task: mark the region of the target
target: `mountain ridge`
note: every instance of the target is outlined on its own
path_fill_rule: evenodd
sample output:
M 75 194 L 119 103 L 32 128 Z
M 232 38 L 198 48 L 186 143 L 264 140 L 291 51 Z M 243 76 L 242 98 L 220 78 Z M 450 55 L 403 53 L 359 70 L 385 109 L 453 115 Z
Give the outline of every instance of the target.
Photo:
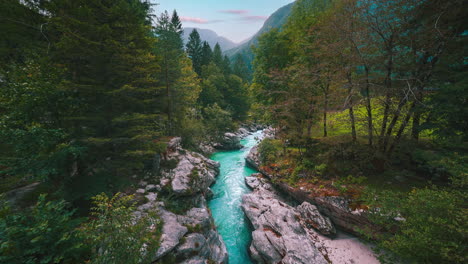
M 269 17 L 265 22 L 261 29 L 253 36 L 249 39 L 239 44 L 239 45 L 228 50 L 224 53 L 233 61 L 239 53 L 244 59 L 250 68 L 251 68 L 254 56 L 250 46 L 258 44 L 258 38 L 264 33 L 269 31 L 274 28 L 277 28 L 281 29 L 286 22 L 289 17 L 291 13 L 294 2 L 284 6 L 280 8 L 271 15 Z
M 217 42 L 218 43 L 223 51 L 227 51 L 227 50 L 235 48 L 238 44 L 232 41 L 225 37 L 218 35 L 215 31 L 207 29 L 203 29 L 194 27 L 184 27 L 184 32 L 183 36 L 184 44 L 188 43 L 189 36 L 193 30 L 194 29 L 196 29 L 200 35 L 200 37 L 203 41 L 207 41 L 213 49 Z

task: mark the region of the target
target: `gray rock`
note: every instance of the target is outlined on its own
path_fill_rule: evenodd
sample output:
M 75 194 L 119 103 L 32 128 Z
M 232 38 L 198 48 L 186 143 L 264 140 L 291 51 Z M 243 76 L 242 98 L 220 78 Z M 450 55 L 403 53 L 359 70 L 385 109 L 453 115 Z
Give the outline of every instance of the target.
M 255 260 L 261 263 L 273 263 L 298 264 L 302 263 L 307 264 L 311 263 L 324 264 L 328 263 L 315 246 L 315 243 L 301 224 L 299 214 L 294 208 L 282 201 L 279 196 L 262 188 L 258 188 L 252 193 L 243 196 L 241 205 L 243 210 L 255 229 L 252 235 L 253 237 L 250 251 Z
M 259 171 L 260 171 L 261 162 L 260 160 L 260 156 L 258 152 L 258 146 L 256 146 L 252 148 L 246 158 L 245 157 L 246 163 L 247 165 Z
M 334 226 L 329 218 L 321 214 L 316 206 L 311 204 L 306 201 L 296 208 L 299 213 L 300 213 L 301 217 L 301 221 L 305 227 L 314 229 L 324 235 L 336 235 L 336 230 Z
M 145 189 L 140 189 L 142 188 L 138 189 L 137 188 L 136 193 L 140 194 L 144 194 L 146 192 Z
M 177 247 L 176 251 L 178 256 L 182 257 L 184 259 L 190 258 L 191 256 L 196 255 L 205 247 L 207 243 L 206 239 L 202 234 L 198 233 L 194 233 L 187 235 L 185 238 L 185 242 Z
M 173 137 L 169 142 L 167 146 L 168 151 L 172 151 L 172 152 L 177 150 L 181 148 L 182 138 L 180 137 Z
M 146 195 L 145 196 L 148 200 L 150 202 L 155 202 L 157 198 L 157 194 L 155 193 L 151 192 Z
M 242 147 L 242 145 L 240 143 L 240 137 L 233 133 L 225 133 L 220 143 L 214 145 L 214 146 L 216 149 L 227 150 L 234 150 L 241 149 Z
M 214 182 L 216 177 L 219 173 L 219 163 L 206 158 L 199 154 L 188 151 L 178 151 L 170 154 L 170 158 L 178 160 L 177 167 L 171 170 L 166 170 L 162 172 L 164 179 L 171 179 L 171 187 L 174 193 L 178 195 L 191 195 L 205 192 Z M 168 183 L 161 181 L 161 186 Z
M 180 240 L 188 231 L 187 227 L 180 224 L 177 220 L 177 216 L 170 212 L 163 210 L 162 209 L 160 215 L 163 222 L 162 234 L 160 242 L 160 246 L 156 253 L 154 261 L 159 259 L 164 256 L 175 248 L 179 244 Z

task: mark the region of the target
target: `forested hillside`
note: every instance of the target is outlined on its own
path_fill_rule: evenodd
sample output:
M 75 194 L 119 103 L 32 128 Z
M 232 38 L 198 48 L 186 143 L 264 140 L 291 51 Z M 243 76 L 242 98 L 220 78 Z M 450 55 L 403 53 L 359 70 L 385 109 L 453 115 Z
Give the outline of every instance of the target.
M 191 32 L 195 29 L 197 30 L 203 40 L 206 41 L 213 47 L 217 44 L 219 44 L 222 50 L 226 51 L 233 48 L 237 46 L 237 44 L 226 38 L 219 35 L 215 32 L 211 30 L 205 29 L 196 28 L 188 27 L 184 27 L 183 30 L 184 30 L 183 39 L 185 43 L 187 43 Z
M 166 152 L 167 143 L 173 136 L 183 136 L 183 146 L 196 150 L 200 143 L 214 141 L 246 118 L 249 105 L 245 78 L 235 75 L 239 67 L 232 67 L 218 45 L 211 47 L 194 32 L 185 47 L 182 40 L 182 25 L 176 12 L 172 14 L 155 10 L 149 1 L 131 0 L 79 0 L 28 1 L 6 0 L 0 2 L 0 86 L 0 193 L 6 192 L 31 183 L 36 184 L 33 192 L 9 205 L 3 203 L 0 212 L 0 263 L 78 263 L 90 260 L 94 263 L 137 263 L 132 257 L 138 258 L 140 244 L 134 243 L 134 250 L 117 262 L 109 262 L 106 258 L 122 249 L 128 253 L 127 244 L 117 246 L 118 234 L 106 231 L 131 221 L 131 211 L 121 199 L 110 200 L 105 196 L 128 191 L 143 175 L 155 173 L 154 158 Z M 93 199 L 97 202 L 95 220 L 82 225 L 83 220 L 75 217 L 88 215 Z M 103 240 L 109 241 L 107 254 L 97 252 Z M 150 226 L 137 226 L 121 232 L 142 232 Z M 20 206 L 25 208 L 35 204 L 40 193 L 39 203 L 30 210 L 18 210 Z M 103 208 L 105 203 L 114 204 L 115 209 Z M 154 235 L 149 231 L 141 239 Z

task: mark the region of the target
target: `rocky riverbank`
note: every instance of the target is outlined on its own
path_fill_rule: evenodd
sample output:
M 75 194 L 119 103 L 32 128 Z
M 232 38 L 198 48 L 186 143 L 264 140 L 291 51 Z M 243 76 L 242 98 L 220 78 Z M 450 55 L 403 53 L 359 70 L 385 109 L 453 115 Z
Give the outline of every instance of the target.
M 282 192 L 293 198 L 300 203 L 307 202 L 316 206 L 321 213 L 329 217 L 336 226 L 342 230 L 355 235 L 360 236 L 361 234 L 358 230 L 370 230 L 374 232 L 381 232 L 381 228 L 375 225 L 369 220 L 365 211 L 361 209 L 354 210 L 350 208 L 351 201 L 345 197 L 337 196 L 329 196 L 317 197 L 311 192 L 307 190 L 299 188 L 295 188 L 283 182 L 276 182 L 275 187 Z M 260 172 L 266 177 L 272 181 L 274 177 L 262 169 L 258 147 L 253 147 L 246 159 L 246 163 Z
M 137 199 L 144 201 L 138 208 L 137 215 L 153 212 L 162 220 L 163 225 L 159 249 L 154 254 L 154 263 L 183 263 L 187 264 L 210 263 L 228 263 L 227 251 L 224 243 L 217 231 L 212 217 L 206 202 L 207 197 L 211 193 L 210 188 L 219 172 L 219 164 L 199 154 L 180 148 L 180 138 L 174 138 L 169 143 L 167 156 L 162 162 L 166 164 L 172 164 L 172 168 L 161 168 L 160 176 L 147 179 L 140 183 L 140 189 L 136 190 Z
M 246 178 L 246 184 L 254 191 L 243 196 L 242 203 L 242 208 L 254 228 L 252 235 L 253 240 L 249 249 L 252 257 L 257 263 L 266 264 L 275 263 L 294 264 L 325 263 L 348 264 L 360 263 L 375 264 L 379 263 L 370 247 L 363 244 L 356 238 L 337 231 L 331 219 L 319 212 L 318 207 L 307 202 L 302 202 L 300 205 L 275 187 L 270 181 L 261 174 L 255 174 Z
M 237 150 L 242 148 L 242 145 L 240 144 L 240 140 L 245 137 L 256 131 L 266 129 L 267 127 L 266 125 L 256 124 L 243 124 L 237 131 L 233 132 L 229 132 L 225 133 L 221 139 L 217 142 L 202 143 L 199 147 L 200 152 L 208 156 L 219 150 Z
M 252 256 L 258 263 L 304 263 L 321 263 L 325 259 L 329 263 L 379 263 L 370 247 L 363 244 L 356 238 L 340 232 L 344 231 L 360 236 L 359 229 L 371 228 L 378 231 L 378 227 L 374 226 L 368 219 L 365 212 L 361 210 L 352 210 L 349 205 L 350 201 L 346 198 L 337 196 L 329 197 L 316 197 L 306 190 L 292 187 L 284 183 L 272 183 L 273 176 L 262 170 L 258 148 L 254 146 L 246 158 L 246 163 L 261 173 L 245 179 L 247 184 L 254 192 L 244 196 L 242 207 L 255 229 L 253 233 L 253 240 L 250 249 Z

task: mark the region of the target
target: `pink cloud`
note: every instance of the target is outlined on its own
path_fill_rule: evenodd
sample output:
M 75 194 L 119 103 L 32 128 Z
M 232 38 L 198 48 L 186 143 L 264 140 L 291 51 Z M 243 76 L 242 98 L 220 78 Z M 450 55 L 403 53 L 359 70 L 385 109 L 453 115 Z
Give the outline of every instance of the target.
M 181 16 L 180 18 L 182 22 L 185 22 L 199 24 L 210 24 L 222 22 L 225 20 L 207 20 L 202 18 L 192 17 Z
M 269 16 L 244 16 L 243 15 L 242 20 L 251 21 L 264 21 L 269 18 L 267 17 Z
M 205 24 L 209 23 L 209 21 L 201 18 L 192 17 L 188 17 L 182 16 L 180 18 L 182 22 L 190 22 L 198 24 Z
M 249 11 L 247 10 L 219 10 L 221 11 L 217 11 L 221 13 L 233 14 L 240 15 L 249 13 Z

